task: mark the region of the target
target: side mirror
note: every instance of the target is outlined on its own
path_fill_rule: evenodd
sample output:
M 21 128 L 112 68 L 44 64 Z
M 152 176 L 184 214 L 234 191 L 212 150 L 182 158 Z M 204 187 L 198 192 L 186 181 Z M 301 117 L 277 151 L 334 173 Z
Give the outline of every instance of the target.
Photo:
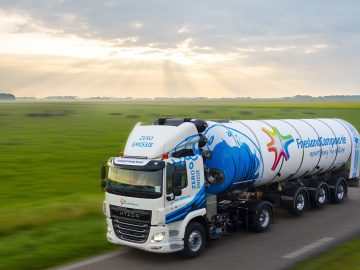
M 182 187 L 182 176 L 184 175 L 181 171 L 177 171 L 175 170 L 172 177 L 172 196 L 170 195 L 165 198 L 169 201 L 175 200 L 176 195 L 177 196 L 181 196 L 182 194 L 181 185 Z
M 106 179 L 106 169 L 105 165 L 102 165 L 101 168 L 101 179 L 104 180 Z
M 106 181 L 102 180 L 101 183 L 101 187 L 102 191 L 105 191 L 106 183 Z
M 173 190 L 173 194 L 171 197 L 170 195 L 166 196 L 167 201 L 171 201 L 175 200 L 176 195 L 177 196 L 181 196 L 182 195 L 182 191 L 179 187 L 175 187 Z
M 174 172 L 173 181 L 173 189 L 175 189 L 179 187 L 180 185 L 181 187 L 182 175 L 183 175 L 180 171 L 176 171 Z
M 178 187 L 175 187 L 173 191 L 173 193 L 174 197 L 179 196 L 183 195 L 182 194 L 182 190 Z
M 102 191 L 105 191 L 106 183 L 105 178 L 106 180 L 106 169 L 105 165 L 102 165 L 101 168 L 101 187 Z

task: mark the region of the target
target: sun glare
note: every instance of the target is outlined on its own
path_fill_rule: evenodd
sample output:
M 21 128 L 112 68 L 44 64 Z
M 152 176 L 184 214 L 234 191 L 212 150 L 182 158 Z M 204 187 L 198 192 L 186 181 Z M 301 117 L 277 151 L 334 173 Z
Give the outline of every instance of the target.
M 219 61 L 223 61 L 226 57 L 219 54 L 201 53 L 196 51 L 197 47 L 192 45 L 193 41 L 189 38 L 178 44 L 173 48 L 157 48 L 153 46 L 146 47 L 142 46 L 136 46 L 137 37 L 128 37 L 111 40 L 87 39 L 72 35 L 61 35 L 54 33 L 50 30 L 31 22 L 29 18 L 18 16 L 20 15 L 8 15 L 0 14 L 0 53 L 5 54 L 24 55 L 41 55 L 96 59 L 102 60 L 111 59 L 130 59 L 136 61 L 170 61 L 184 65 L 194 65 L 204 63 L 211 63 Z M 139 27 L 138 23 L 135 27 Z

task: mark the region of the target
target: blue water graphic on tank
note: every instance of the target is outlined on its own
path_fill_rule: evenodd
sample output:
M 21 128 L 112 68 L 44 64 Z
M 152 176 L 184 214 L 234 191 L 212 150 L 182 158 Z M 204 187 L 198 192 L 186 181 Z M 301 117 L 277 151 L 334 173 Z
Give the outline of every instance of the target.
M 206 166 L 210 169 L 216 169 L 220 171 L 224 174 L 224 181 L 220 184 L 211 184 L 206 192 L 213 195 L 239 186 L 240 185 L 247 185 L 251 184 L 260 176 L 258 171 L 260 163 L 258 158 L 255 153 L 252 152 L 247 144 L 243 143 L 238 146 L 230 146 L 224 139 L 221 142 L 217 143 L 212 151 L 212 158 L 204 161 Z

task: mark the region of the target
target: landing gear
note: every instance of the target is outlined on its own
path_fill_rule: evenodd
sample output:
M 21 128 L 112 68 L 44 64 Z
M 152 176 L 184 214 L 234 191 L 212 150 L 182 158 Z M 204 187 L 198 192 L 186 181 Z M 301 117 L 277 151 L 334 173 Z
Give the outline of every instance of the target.
M 201 254 L 201 253 L 204 249 L 206 241 L 205 231 L 203 226 L 200 223 L 196 222 L 190 222 L 187 227 L 186 230 L 184 240 L 184 246 L 183 253 L 185 257 L 192 258 L 197 256 Z

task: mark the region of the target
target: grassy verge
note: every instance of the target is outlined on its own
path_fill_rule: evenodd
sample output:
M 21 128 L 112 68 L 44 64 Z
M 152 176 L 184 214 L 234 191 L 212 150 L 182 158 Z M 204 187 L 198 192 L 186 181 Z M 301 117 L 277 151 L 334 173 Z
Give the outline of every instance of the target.
M 91 215 L 84 218 L 54 223 L 44 226 L 37 227 L 29 230 L 20 230 L 16 233 L 1 238 L 0 253 L 1 260 L 0 267 L 1 270 L 17 269 L 42 269 L 72 261 L 76 258 L 83 258 L 108 250 L 116 248 L 115 246 L 108 243 L 105 238 L 105 221 L 103 217 L 98 215 Z
M 316 270 L 320 269 L 325 270 L 337 270 L 341 269 L 354 270 L 360 269 L 360 236 L 336 247 L 298 264 L 290 268 L 290 270 Z

